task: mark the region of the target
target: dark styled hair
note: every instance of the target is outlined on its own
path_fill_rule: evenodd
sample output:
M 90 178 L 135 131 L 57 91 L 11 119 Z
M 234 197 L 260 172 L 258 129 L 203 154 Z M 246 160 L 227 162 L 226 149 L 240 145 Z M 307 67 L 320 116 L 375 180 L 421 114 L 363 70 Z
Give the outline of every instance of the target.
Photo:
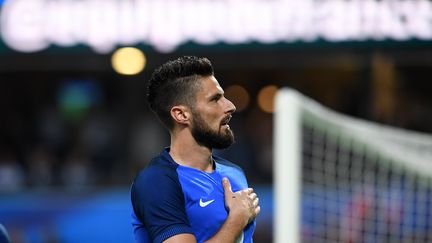
M 170 114 L 171 108 L 176 105 L 186 105 L 193 108 L 195 101 L 195 94 L 200 86 L 199 79 L 205 77 L 212 76 L 214 73 L 211 63 L 207 58 L 201 58 L 193 56 L 184 56 L 174 60 L 170 61 L 164 64 L 155 70 L 148 82 L 147 91 L 147 100 L 151 109 L 158 117 L 165 126 L 170 130 L 175 126 Z

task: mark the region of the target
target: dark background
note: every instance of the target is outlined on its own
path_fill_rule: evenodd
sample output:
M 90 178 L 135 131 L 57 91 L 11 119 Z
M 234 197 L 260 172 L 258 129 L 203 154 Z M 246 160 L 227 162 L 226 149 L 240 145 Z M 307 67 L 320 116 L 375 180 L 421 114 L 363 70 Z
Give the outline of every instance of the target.
M 255 242 L 269 242 L 272 238 L 272 192 L 273 114 L 262 111 L 257 104 L 257 98 L 261 89 L 269 85 L 293 88 L 327 107 L 347 115 L 422 133 L 432 133 L 432 41 L 411 40 L 405 42 L 377 41 L 328 43 L 324 41 L 309 43 L 279 43 L 268 45 L 253 43 L 238 45 L 217 44 L 207 47 L 188 42 L 169 54 L 160 53 L 145 45 L 135 46 L 145 52 L 147 64 L 143 72 L 133 76 L 118 75 L 111 67 L 111 54 L 97 54 L 85 46 L 62 48 L 53 46 L 42 52 L 26 54 L 13 51 L 0 43 L 0 222 L 6 226 L 15 242 L 99 242 L 127 242 L 133 239 L 129 219 L 129 187 L 136 173 L 169 143 L 168 134 L 149 110 L 145 100 L 145 85 L 154 68 L 171 59 L 184 55 L 205 56 L 213 62 L 216 77 L 224 88 L 239 84 L 249 92 L 250 100 L 246 108 L 237 112 L 231 122 L 237 141 L 230 149 L 216 152 L 239 164 L 245 171 L 252 187 L 257 188 L 263 210 L 259 217 Z

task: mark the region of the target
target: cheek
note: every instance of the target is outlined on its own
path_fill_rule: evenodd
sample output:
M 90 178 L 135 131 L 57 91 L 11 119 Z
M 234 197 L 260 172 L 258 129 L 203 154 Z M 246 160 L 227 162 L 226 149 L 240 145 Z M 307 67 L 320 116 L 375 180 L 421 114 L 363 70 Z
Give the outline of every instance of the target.
M 224 115 L 219 113 L 217 108 L 201 107 L 196 107 L 196 110 L 195 110 L 200 116 L 203 122 L 205 122 L 208 126 L 216 128 L 219 128 L 220 126 L 220 122 L 223 116 Z
M 209 110 L 205 110 L 201 113 L 201 117 L 210 124 L 217 123 L 215 122 L 219 123 L 218 120 L 220 120 L 220 116 L 216 112 Z
M 210 128 L 216 130 L 220 130 L 221 126 L 220 122 L 220 118 L 219 120 L 216 116 L 207 116 L 204 121 L 205 121 L 206 125 Z

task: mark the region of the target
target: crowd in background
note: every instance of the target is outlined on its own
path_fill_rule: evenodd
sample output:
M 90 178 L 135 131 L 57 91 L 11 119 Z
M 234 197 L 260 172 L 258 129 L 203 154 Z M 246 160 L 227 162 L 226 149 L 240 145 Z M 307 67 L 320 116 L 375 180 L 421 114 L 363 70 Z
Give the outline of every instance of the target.
M 145 101 L 145 77 L 140 77 L 130 80 L 122 80 L 115 78 L 98 77 L 82 80 L 67 79 L 59 77 L 33 81 L 31 76 L 20 77 L 18 81 L 6 76 L 0 86 L 1 115 L 0 136 L 0 191 L 4 192 L 31 189 L 41 189 L 56 188 L 76 190 L 90 187 L 130 185 L 136 173 L 142 168 L 169 143 L 168 133 L 149 110 Z M 321 103 L 346 114 L 394 126 L 430 133 L 432 132 L 431 101 L 429 95 L 430 85 L 407 71 L 398 71 L 387 62 L 378 59 L 366 77 L 339 82 L 302 80 L 295 82 L 284 82 L 283 77 L 276 86 L 292 86 Z M 255 94 L 251 92 L 251 101 L 248 108 L 235 114 L 231 122 L 237 141 L 230 149 L 214 152 L 224 156 L 241 166 L 245 171 L 252 184 L 270 184 L 272 180 L 272 114 L 261 111 L 255 103 Z M 223 86 L 237 82 L 233 78 L 221 80 Z M 256 90 L 260 84 L 252 83 L 247 89 Z M 319 75 L 324 80 L 333 78 Z M 334 77 L 340 76 L 335 72 Z
M 106 186 L 124 186 L 129 185 L 137 172 L 165 147 L 170 145 L 168 133 L 147 107 L 145 101 L 140 101 L 136 109 L 127 109 L 113 104 L 123 103 L 124 96 L 107 102 L 107 95 L 100 85 L 97 90 L 105 97 L 95 102 L 91 102 L 80 108 L 65 107 L 58 91 L 63 89 L 65 84 L 53 84 L 58 88 L 38 104 L 31 104 L 28 97 L 22 97 L 22 102 L 17 99 L 9 100 L 2 108 L 5 115 L 1 129 L 0 152 L 0 191 L 7 192 L 28 189 L 60 189 L 79 190 L 84 188 Z M 240 164 L 254 182 L 271 182 L 271 115 L 263 113 L 256 109 L 245 112 L 240 112 L 234 116 L 231 123 L 236 135 L 237 142 L 227 150 L 214 152 L 223 155 Z M 25 111 L 22 107 L 26 107 L 31 111 Z M 89 83 L 97 85 L 97 81 Z M 75 85 L 83 82 L 77 81 Z M 259 122 L 260 126 L 255 126 Z

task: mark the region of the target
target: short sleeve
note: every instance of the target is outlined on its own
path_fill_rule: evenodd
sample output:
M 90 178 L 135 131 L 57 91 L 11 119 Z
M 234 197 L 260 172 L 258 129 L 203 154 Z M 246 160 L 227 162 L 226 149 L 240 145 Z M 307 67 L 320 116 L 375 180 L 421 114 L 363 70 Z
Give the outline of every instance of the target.
M 175 167 L 169 166 L 152 166 L 139 174 L 133 183 L 131 190 L 131 197 L 133 209 L 136 216 L 144 225 L 153 243 L 154 242 L 161 242 L 175 235 L 185 233 L 189 233 L 193 234 L 193 232 L 186 214 L 184 196 Z

